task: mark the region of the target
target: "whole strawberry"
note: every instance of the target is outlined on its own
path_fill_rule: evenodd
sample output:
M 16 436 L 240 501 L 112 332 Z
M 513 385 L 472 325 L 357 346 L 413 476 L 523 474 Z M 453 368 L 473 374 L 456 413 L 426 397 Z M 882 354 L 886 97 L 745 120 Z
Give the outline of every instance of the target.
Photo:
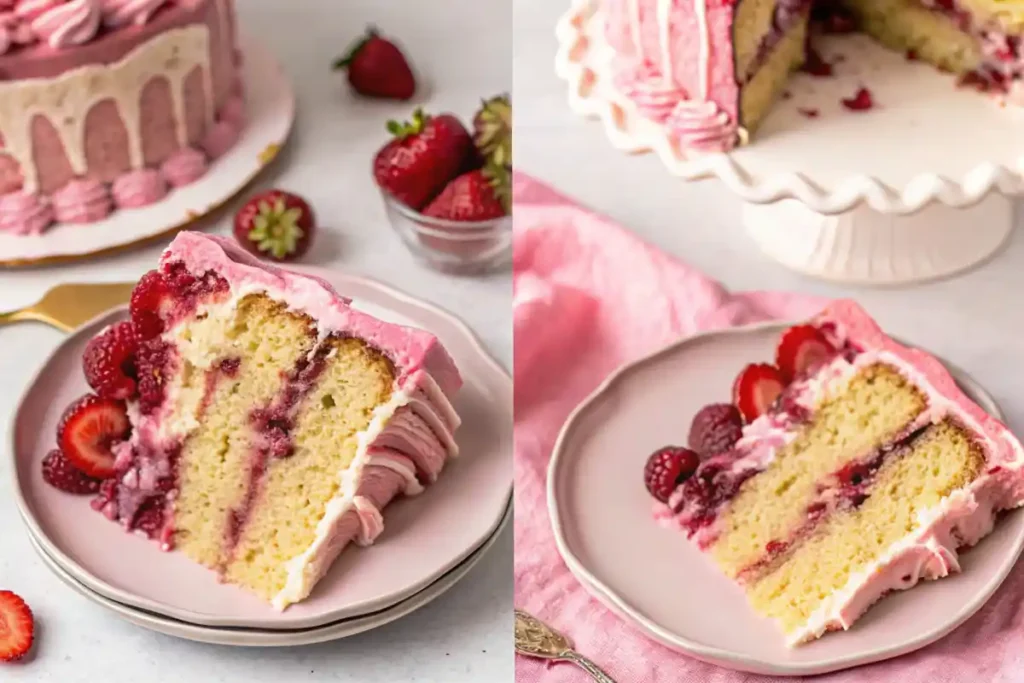
M 252 253 L 258 256 L 281 262 L 297 259 L 305 254 L 311 245 L 316 229 L 315 216 L 309 204 L 302 198 L 294 194 L 275 189 L 257 194 L 250 198 L 237 213 L 234 220 L 234 234 L 239 243 Z
M 387 128 L 395 137 L 378 152 L 374 160 L 373 173 L 377 184 L 399 201 L 416 210 L 422 209 L 453 178 L 458 174 L 473 149 L 471 136 L 461 122 L 451 113 L 431 117 L 418 108 L 414 113 L 411 122 L 401 123 L 390 121 Z
M 506 210 L 493 183 L 484 170 L 474 170 L 460 176 L 447 185 L 438 197 L 431 202 L 422 213 L 428 216 L 455 221 L 468 222 L 488 220 L 506 215 Z
M 334 62 L 334 70 L 347 70 L 349 82 L 355 91 L 365 96 L 389 99 L 408 100 L 414 95 L 416 88 L 415 78 L 403 53 L 393 42 L 380 36 L 372 26 L 359 41 L 353 46 L 347 55 Z

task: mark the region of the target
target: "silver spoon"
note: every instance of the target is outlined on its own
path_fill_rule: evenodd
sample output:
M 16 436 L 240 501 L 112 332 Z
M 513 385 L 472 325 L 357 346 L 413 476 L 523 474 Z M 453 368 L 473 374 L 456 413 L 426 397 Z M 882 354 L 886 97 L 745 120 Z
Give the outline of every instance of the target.
M 616 683 L 594 663 L 574 650 L 571 641 L 564 635 L 553 629 L 526 612 L 516 609 L 515 614 L 515 645 L 516 651 L 527 656 L 557 661 L 571 662 L 586 672 L 598 683 Z

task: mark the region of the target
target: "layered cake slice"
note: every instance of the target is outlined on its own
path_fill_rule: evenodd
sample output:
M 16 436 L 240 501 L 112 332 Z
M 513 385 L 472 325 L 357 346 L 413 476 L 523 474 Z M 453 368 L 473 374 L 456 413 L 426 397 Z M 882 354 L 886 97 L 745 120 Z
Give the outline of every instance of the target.
M 142 277 L 131 300 L 131 320 L 108 328 L 88 344 L 84 360 L 86 376 L 95 392 L 69 408 L 60 427 L 59 449 L 43 463 L 46 480 L 74 493 L 98 489 L 93 507 L 128 530 L 143 532 L 169 550 L 173 547 L 280 608 L 306 598 L 346 544 L 371 544 L 383 529 L 381 511 L 397 494 L 416 494 L 436 479 L 448 459 L 459 452 L 452 435 L 460 423 L 450 401 L 462 382 L 456 367 L 437 339 L 426 332 L 383 322 L 357 310 L 322 280 L 266 266 L 236 246 L 220 238 L 185 232 L 179 235 L 161 257 L 159 268 Z
M 743 587 L 754 610 L 777 621 L 790 645 L 812 640 L 829 630 L 846 629 L 884 594 L 959 571 L 957 548 L 972 546 L 992 530 L 998 512 L 1024 503 L 1024 449 L 1008 429 L 965 396 L 943 366 L 927 353 L 902 346 L 886 336 L 860 306 L 846 301 L 835 303 L 809 323 L 788 329 L 779 343 L 776 365 L 754 364 L 741 371 L 734 388 L 734 403 L 706 406 L 694 419 L 687 448 L 667 447 L 650 456 L 644 475 L 648 489 L 658 500 L 656 518 L 682 531 L 728 575 Z

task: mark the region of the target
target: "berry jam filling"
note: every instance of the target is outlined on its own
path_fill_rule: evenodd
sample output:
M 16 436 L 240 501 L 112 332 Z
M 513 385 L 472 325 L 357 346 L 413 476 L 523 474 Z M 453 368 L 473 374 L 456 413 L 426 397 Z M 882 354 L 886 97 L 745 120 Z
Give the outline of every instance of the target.
M 258 437 L 251 457 L 246 495 L 238 506 L 229 511 L 224 542 L 227 549 L 234 550 L 241 538 L 242 530 L 250 516 L 260 491 L 260 484 L 266 472 L 270 458 L 281 458 L 290 456 L 295 450 L 290 431 L 294 428 L 296 409 L 305 397 L 312 391 L 325 368 L 333 346 L 325 343 L 320 345 L 311 356 L 303 356 L 289 373 L 277 395 L 267 407 L 252 409 L 249 418 L 250 424 Z
M 165 379 L 170 372 L 171 360 L 174 353 L 172 346 L 158 337 L 139 343 L 136 353 L 135 362 L 138 374 L 138 397 L 139 409 L 144 416 L 152 413 L 163 403 L 165 396 Z
M 745 75 L 745 82 L 749 82 L 752 78 L 765 64 L 777 46 L 790 30 L 806 17 L 810 11 L 812 0 L 779 0 L 775 7 L 771 26 L 768 31 L 763 37 Z
M 678 500 L 674 501 L 673 510 L 678 516 L 678 521 L 691 537 L 699 530 L 712 524 L 722 506 L 737 494 L 742 484 L 758 471 L 753 468 L 738 472 L 732 470 L 731 466 L 735 458 L 741 455 L 737 450 L 707 459 L 698 468 L 695 474 L 684 482 L 676 494 Z
M 1024 78 L 1024 45 L 1020 36 L 1007 35 L 1002 28 L 994 24 L 982 25 L 976 24 L 974 17 L 954 0 L 921 0 L 922 5 L 951 19 L 961 31 L 975 37 L 979 40 L 983 57 L 982 63 L 977 70 L 962 77 L 961 84 L 987 92 L 1007 93 L 1011 82 Z

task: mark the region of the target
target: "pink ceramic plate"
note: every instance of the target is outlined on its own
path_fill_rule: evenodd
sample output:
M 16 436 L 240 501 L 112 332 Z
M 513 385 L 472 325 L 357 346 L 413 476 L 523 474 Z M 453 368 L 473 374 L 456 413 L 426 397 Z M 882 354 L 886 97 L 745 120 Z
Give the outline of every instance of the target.
M 465 384 L 455 402 L 464 422 L 457 435 L 461 453 L 436 483 L 418 497 L 395 501 L 385 512 L 386 530 L 372 548 L 348 548 L 307 600 L 280 613 L 239 588 L 218 583 L 216 575 L 178 553 L 161 553 L 152 542 L 126 533 L 89 508 L 88 499 L 65 495 L 42 482 L 39 461 L 53 445 L 56 424 L 64 407 L 87 389 L 79 364 L 87 340 L 104 325 L 124 316 L 124 310 L 112 312 L 81 328 L 58 347 L 26 390 L 16 413 L 12 435 L 16 493 L 22 516 L 36 540 L 58 564 L 86 587 L 114 601 L 185 622 L 209 626 L 272 629 L 306 629 L 384 609 L 414 595 L 461 562 L 488 539 L 500 523 L 511 494 L 512 422 L 512 385 L 510 376 L 486 353 L 469 329 L 449 314 L 370 280 L 328 271 L 308 269 L 357 301 L 356 306 L 381 318 L 429 329 L 442 340 L 462 372 Z
M 747 605 L 741 590 L 729 580 L 679 532 L 661 527 L 651 518 L 652 502 L 642 483 L 642 468 L 649 453 L 665 444 L 685 442 L 690 417 L 704 404 L 728 400 L 734 376 L 746 363 L 772 358 L 783 324 L 770 324 L 712 333 L 690 338 L 619 370 L 574 411 L 564 427 L 551 460 L 548 484 L 548 502 L 559 550 L 572 572 L 595 597 L 657 641 L 689 655 L 731 668 L 775 675 L 818 674 L 901 655 L 937 640 L 971 616 L 989 598 L 1009 572 L 1024 545 L 1024 516 L 1018 510 L 1006 516 L 991 535 L 962 557 L 963 573 L 889 596 L 870 610 L 850 631 L 830 634 L 808 645 L 789 649 L 773 623 L 758 617 Z M 991 397 L 963 372 L 949 366 L 963 389 L 986 410 L 999 417 L 999 411 Z

